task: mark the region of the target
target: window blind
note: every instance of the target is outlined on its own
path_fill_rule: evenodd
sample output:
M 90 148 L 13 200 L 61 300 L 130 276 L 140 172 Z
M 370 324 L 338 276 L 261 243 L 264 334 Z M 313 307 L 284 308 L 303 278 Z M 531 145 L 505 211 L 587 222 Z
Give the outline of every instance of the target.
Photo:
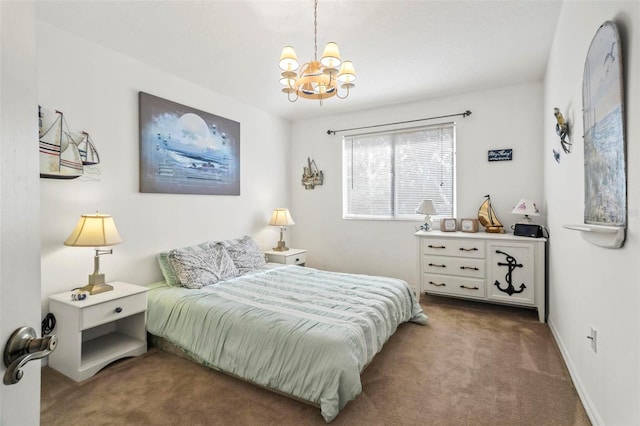
M 344 192 L 343 213 L 345 218 L 400 219 L 416 219 L 415 210 L 423 199 L 432 199 L 438 212 L 438 216 L 447 217 L 454 217 L 455 209 L 455 126 L 453 122 L 438 125 L 428 126 L 397 131 L 345 136 L 343 140 L 343 174 Z

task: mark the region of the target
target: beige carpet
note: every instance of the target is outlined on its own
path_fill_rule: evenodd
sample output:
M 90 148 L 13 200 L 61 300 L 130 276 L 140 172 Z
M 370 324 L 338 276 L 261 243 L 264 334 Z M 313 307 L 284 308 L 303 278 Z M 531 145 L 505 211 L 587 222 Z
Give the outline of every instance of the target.
M 421 302 L 430 320 L 427 326 L 403 324 L 362 375 L 363 392 L 346 406 L 332 424 L 341 425 L 584 425 L 590 424 L 547 325 L 539 323 L 534 311 L 443 298 L 423 296 Z M 117 362 L 82 383 L 76 383 L 48 367 L 43 369 L 41 425 L 325 425 L 318 409 L 216 372 L 174 355 L 152 348 L 146 355 Z

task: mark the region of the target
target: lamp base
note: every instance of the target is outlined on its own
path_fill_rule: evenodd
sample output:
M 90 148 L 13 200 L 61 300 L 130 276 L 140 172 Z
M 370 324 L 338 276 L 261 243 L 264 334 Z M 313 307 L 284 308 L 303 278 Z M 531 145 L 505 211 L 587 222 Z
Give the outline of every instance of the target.
M 525 216 L 517 223 L 531 224 L 533 223 L 532 219 L 527 215 L 523 215 Z
M 287 251 L 290 249 L 285 245 L 285 241 L 281 240 L 279 241 L 278 241 L 277 245 L 278 246 L 273 248 L 274 251 Z
M 89 283 L 85 286 L 80 288 L 79 290 L 88 292 L 91 295 L 113 290 L 113 286 L 105 283 L 105 274 L 94 274 L 89 275 Z
M 430 231 L 432 229 L 431 224 L 430 222 L 425 222 L 424 224 L 420 226 L 420 230 L 425 231 Z

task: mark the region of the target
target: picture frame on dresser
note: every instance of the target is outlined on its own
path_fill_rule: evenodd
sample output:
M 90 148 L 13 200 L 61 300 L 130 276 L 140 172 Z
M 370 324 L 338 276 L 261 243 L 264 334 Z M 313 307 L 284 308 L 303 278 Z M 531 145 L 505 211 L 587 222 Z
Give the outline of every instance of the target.
M 478 232 L 478 219 L 474 218 L 463 218 L 460 222 L 460 229 L 462 232 L 466 232 L 473 233 Z
M 444 218 L 440 220 L 440 230 L 444 232 L 455 232 L 457 229 L 457 223 L 455 218 Z

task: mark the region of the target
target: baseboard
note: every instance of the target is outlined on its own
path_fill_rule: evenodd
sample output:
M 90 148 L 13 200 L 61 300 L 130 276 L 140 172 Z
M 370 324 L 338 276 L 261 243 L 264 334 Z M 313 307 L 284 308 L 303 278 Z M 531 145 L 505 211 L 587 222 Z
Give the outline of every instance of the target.
M 604 425 L 604 423 L 591 399 L 589 397 L 575 368 L 572 360 L 563 342 L 554 326 L 552 318 L 548 317 L 547 322 L 553 337 L 560 351 L 562 357 L 568 370 L 579 397 L 592 424 L 597 426 Z

